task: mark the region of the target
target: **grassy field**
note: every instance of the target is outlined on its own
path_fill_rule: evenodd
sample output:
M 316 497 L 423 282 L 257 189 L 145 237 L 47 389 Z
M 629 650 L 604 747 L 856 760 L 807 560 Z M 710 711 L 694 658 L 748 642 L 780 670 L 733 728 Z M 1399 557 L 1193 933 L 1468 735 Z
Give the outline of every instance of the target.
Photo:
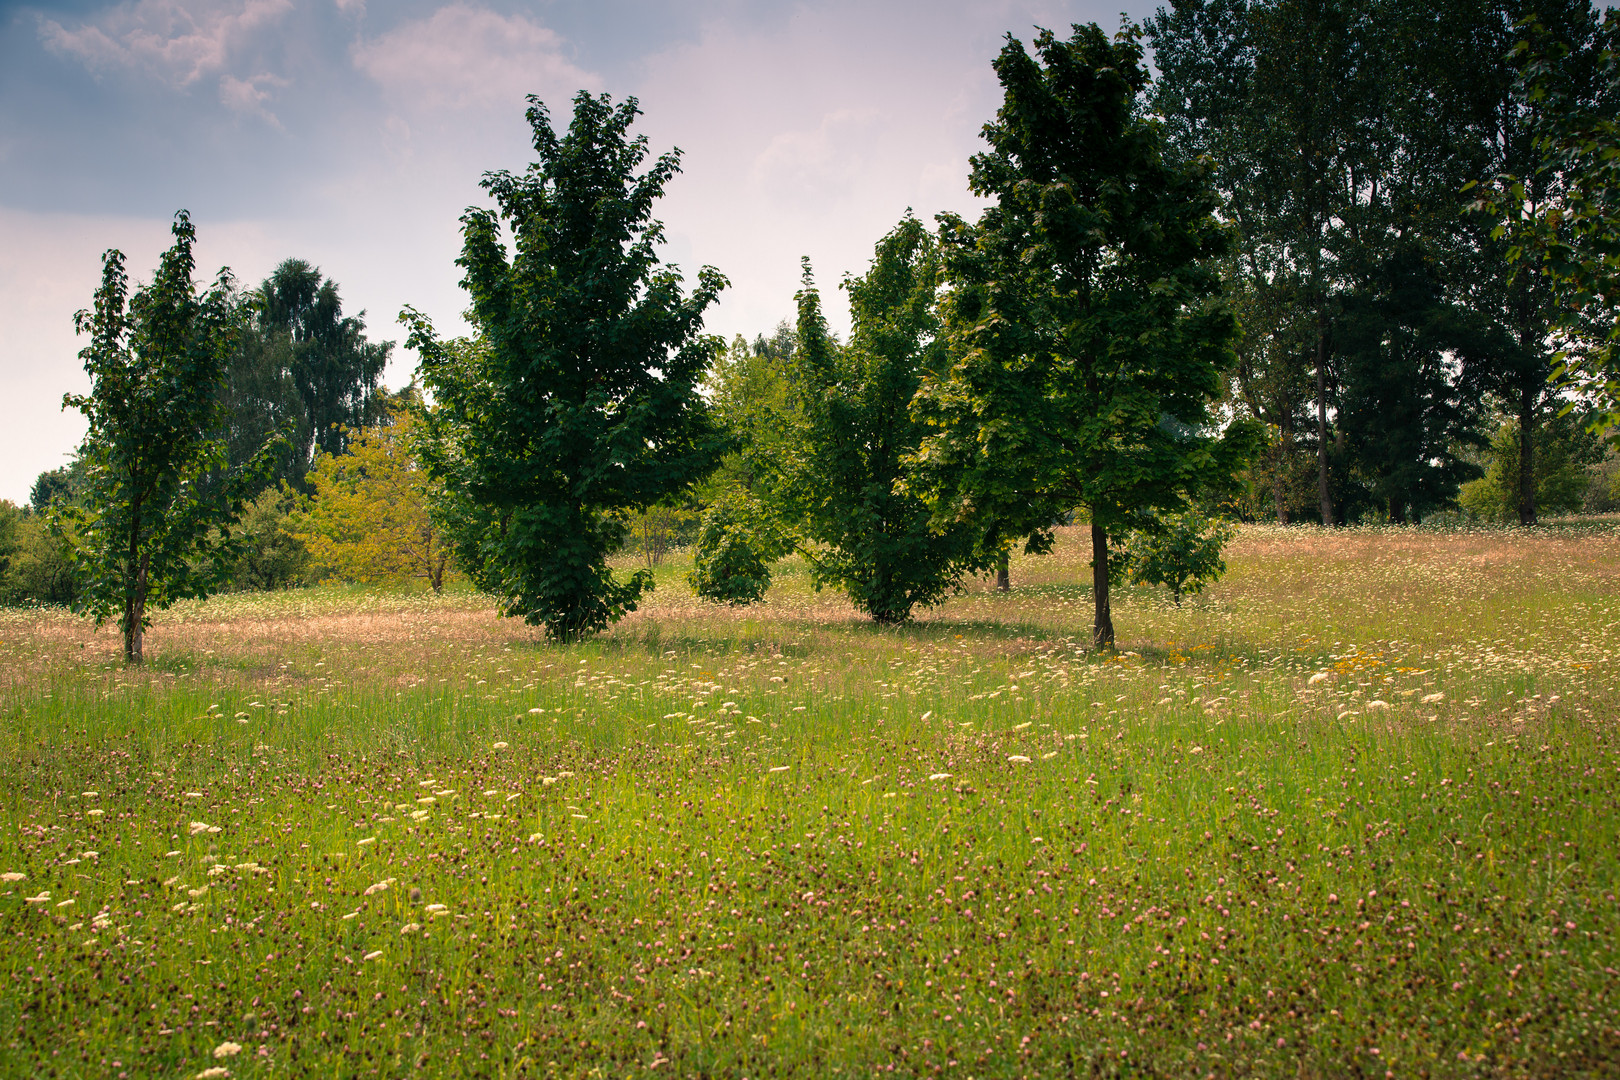
M 468 1076 L 1321 1076 L 1591 1076 L 1620 1074 L 1620 820 L 1616 720 L 1620 713 L 1620 529 L 1608 521 L 1512 533 L 1247 528 L 1230 549 L 1227 580 L 1180 610 L 1155 593 L 1126 591 L 1114 608 L 1121 653 L 1090 653 L 1088 571 L 1075 534 L 1053 556 L 1015 561 L 1011 595 L 975 587 L 903 630 L 876 630 L 790 567 L 766 606 L 732 611 L 698 603 L 668 563 L 650 605 L 598 640 L 558 647 L 471 595 L 378 594 L 334 589 L 222 597 L 160 615 L 141 671 L 117 663 L 117 636 L 60 613 L 0 612 L 0 1075 L 73 1077 Z

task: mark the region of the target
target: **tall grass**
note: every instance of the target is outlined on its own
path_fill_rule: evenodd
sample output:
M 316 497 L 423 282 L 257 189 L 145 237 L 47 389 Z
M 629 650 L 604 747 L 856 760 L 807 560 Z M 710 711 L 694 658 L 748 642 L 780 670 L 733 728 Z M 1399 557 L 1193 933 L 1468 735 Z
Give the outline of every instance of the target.
M 1123 652 L 1092 654 L 1081 538 L 1065 535 L 1055 556 L 1015 562 L 1010 596 L 979 586 L 903 630 L 876 630 L 791 568 L 762 609 L 713 609 L 685 595 L 667 563 L 651 605 L 597 640 L 561 647 L 491 615 L 482 599 L 319 590 L 185 605 L 158 622 L 146 670 L 121 667 L 112 635 L 50 611 L 0 617 L 0 871 L 22 877 L 0 883 L 0 1074 L 54 1076 L 616 1076 L 653 1068 L 684 1076 L 1421 1075 L 1608 1075 L 1618 1071 L 1615 737 L 1620 537 L 1603 527 L 1514 533 L 1247 529 L 1228 556 L 1233 572 L 1203 600 L 1178 608 L 1154 593 L 1126 591 L 1114 609 Z

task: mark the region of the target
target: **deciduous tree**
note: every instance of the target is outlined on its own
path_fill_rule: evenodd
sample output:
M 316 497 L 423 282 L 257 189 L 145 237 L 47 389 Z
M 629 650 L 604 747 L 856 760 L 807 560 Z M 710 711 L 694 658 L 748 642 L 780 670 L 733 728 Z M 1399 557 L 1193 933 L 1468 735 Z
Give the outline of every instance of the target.
M 1008 534 L 1050 535 L 1050 524 L 1071 507 L 1084 507 L 1092 524 L 1095 645 L 1112 648 L 1114 637 L 1108 594 L 1108 533 L 1133 526 L 1151 511 L 1179 511 L 1192 493 L 1223 480 L 1256 449 L 1257 430 L 1241 423 L 1221 434 L 1209 407 L 1232 360 L 1237 324 L 1223 298 L 1216 261 L 1229 247 L 1228 233 L 1214 215 L 1216 201 L 1202 165 L 1166 159 L 1159 129 L 1135 107 L 1147 78 L 1137 37 L 1127 31 L 1112 41 L 1094 25 L 1076 28 L 1068 41 L 1042 30 L 1033 55 L 1011 37 L 994 64 L 1006 96 L 995 120 L 984 129 L 991 149 L 973 158 L 971 186 L 994 203 L 975 225 L 949 215 L 940 218 L 948 288 L 948 368 L 923 378 L 917 409 L 938 430 L 921 447 L 919 481 L 933 493 L 941 523 L 974 516 L 1001 523 Z
M 459 524 L 458 549 L 472 552 L 474 578 L 500 598 L 501 609 L 566 638 L 600 629 L 633 609 L 653 579 L 646 569 L 617 580 L 605 561 L 626 536 L 625 512 L 659 503 L 711 473 L 725 446 L 697 386 L 721 343 L 701 333 L 703 315 L 726 283 L 718 271 L 705 266 L 689 296 L 676 269 L 661 264 L 656 252 L 664 230 L 651 213 L 679 164 L 678 150 L 662 155 L 645 173 L 637 173 L 648 152 L 646 139 L 627 134 L 639 110 L 633 98 L 619 104 L 581 92 L 567 133 L 559 138 L 542 103 L 532 96 L 527 114 L 538 159 L 525 173 L 492 172 L 482 180 L 497 209 L 470 209 L 463 217 L 462 266 L 478 343 L 459 352 L 439 341 L 427 319 L 407 308 L 411 345 L 421 354 L 424 383 L 437 402 L 430 428 L 440 447 L 432 459 Z
M 193 282 L 195 229 L 183 210 L 173 223 L 174 244 L 162 257 L 151 284 L 130 291 L 123 254 L 115 249 L 107 251 L 93 309 L 77 312 L 76 329 L 91 341 L 80 353 L 92 383 L 89 395 L 66 395 L 63 406 L 80 409 L 89 423 L 79 454 L 86 467 L 79 503 L 54 510 L 60 534 L 75 533 L 82 591 L 75 605 L 102 622 L 116 613 L 123 633 L 126 661 L 141 662 L 149 612 L 181 598 L 207 595 L 231 570 L 234 551 L 230 530 L 259 474 L 268 469 L 274 442 L 267 440 L 257 455 L 217 485 L 202 485 L 205 474 L 225 463 L 220 393 L 234 325 L 229 274 L 223 269 L 213 286 L 199 296 Z

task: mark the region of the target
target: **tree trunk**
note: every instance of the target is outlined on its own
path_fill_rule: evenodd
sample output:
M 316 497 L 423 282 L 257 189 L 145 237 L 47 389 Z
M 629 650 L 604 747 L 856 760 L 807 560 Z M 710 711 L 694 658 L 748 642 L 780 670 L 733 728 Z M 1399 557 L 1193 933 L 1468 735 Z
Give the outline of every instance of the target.
M 126 662 L 138 664 L 143 663 L 143 629 L 148 569 L 150 556 L 143 554 L 140 559 L 134 589 L 127 595 L 123 625 Z
M 1002 550 L 997 565 L 995 586 L 996 590 L 1004 593 L 1010 591 L 1010 551 Z
M 1315 379 L 1316 383 L 1318 443 L 1318 473 L 1319 501 L 1323 525 L 1330 526 L 1335 523 L 1329 481 L 1326 407 L 1326 328 L 1324 316 L 1319 312 L 1317 320 Z
M 1115 635 L 1110 612 L 1107 538 L 1105 528 L 1093 523 L 1091 529 L 1093 552 L 1093 584 L 1095 603 L 1095 610 L 1093 639 L 1095 648 L 1112 650 L 1115 645 Z
M 1532 389 L 1528 387 L 1521 389 L 1518 414 L 1519 437 L 1518 516 L 1520 526 L 1531 526 L 1537 524 L 1537 516 L 1534 464 L 1534 444 L 1533 440 L 1536 417 L 1535 403 L 1540 388 Z

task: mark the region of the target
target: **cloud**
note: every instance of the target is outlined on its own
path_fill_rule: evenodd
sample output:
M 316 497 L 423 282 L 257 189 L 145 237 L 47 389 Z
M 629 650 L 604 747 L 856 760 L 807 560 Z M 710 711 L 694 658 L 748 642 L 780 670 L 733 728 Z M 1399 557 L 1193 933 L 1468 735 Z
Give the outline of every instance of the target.
M 530 92 L 543 96 L 570 95 L 577 89 L 597 89 L 601 79 L 577 67 L 567 56 L 563 37 L 523 15 L 504 16 L 485 8 L 459 4 L 442 7 L 430 17 L 404 24 L 372 40 L 359 42 L 350 50 L 354 64 L 393 97 L 396 108 L 453 109 L 511 107 Z
M 234 112 L 260 117 L 278 129 L 282 128 L 281 122 L 264 106 L 273 92 L 266 87 L 280 88 L 289 85 L 287 80 L 268 73 L 261 73 L 245 79 L 238 79 L 230 75 L 223 75 L 220 82 L 220 101 Z
M 78 60 L 93 72 L 119 68 L 147 72 L 178 88 L 189 86 L 203 77 L 225 69 L 234 50 L 255 31 L 275 23 L 294 8 L 291 0 L 237 0 L 231 3 L 214 0 L 134 0 L 109 9 L 98 18 L 71 29 L 54 20 L 41 18 L 38 31 L 44 44 L 52 51 Z

